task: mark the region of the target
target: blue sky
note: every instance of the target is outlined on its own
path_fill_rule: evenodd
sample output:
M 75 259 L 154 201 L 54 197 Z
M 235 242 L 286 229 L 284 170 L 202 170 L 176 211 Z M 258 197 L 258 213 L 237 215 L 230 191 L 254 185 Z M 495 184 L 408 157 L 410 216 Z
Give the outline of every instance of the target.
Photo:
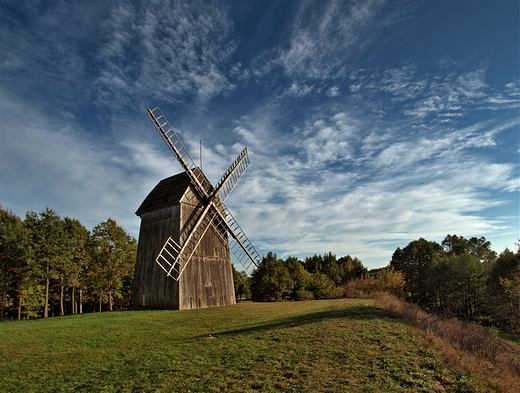
M 150 190 L 162 179 L 182 170 L 147 118 L 146 109 L 160 106 L 198 163 L 200 139 L 203 146 L 203 170 L 214 184 L 243 147 L 248 146 L 251 164 L 226 203 L 261 254 L 273 251 L 281 257 L 327 253 L 356 256 L 369 268 L 387 265 L 395 249 L 421 237 L 440 242 L 448 233 L 466 237 L 485 236 L 497 252 L 513 247 L 519 236 L 519 1 L 110 1 L 43 1 L 25 2 L 0 0 L 0 204 L 23 217 L 28 210 L 42 211 L 47 205 L 61 215 L 79 218 L 89 229 L 111 217 L 137 238 L 140 220 L 134 213 Z

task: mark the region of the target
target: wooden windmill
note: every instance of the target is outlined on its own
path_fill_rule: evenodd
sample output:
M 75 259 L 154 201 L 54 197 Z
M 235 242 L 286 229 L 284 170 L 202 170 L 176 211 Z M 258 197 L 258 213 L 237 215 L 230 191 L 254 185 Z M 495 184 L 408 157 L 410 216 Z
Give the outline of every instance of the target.
M 163 180 L 150 192 L 136 212 L 141 218 L 141 222 L 133 289 L 133 304 L 155 308 L 182 309 L 235 304 L 235 299 L 231 264 L 230 249 L 248 272 L 261 261 L 259 255 L 224 203 L 249 165 L 247 147 L 242 151 L 213 187 L 201 169 L 197 167 L 183 144 L 159 108 L 148 109 L 148 116 L 185 171 L 179 174 Z

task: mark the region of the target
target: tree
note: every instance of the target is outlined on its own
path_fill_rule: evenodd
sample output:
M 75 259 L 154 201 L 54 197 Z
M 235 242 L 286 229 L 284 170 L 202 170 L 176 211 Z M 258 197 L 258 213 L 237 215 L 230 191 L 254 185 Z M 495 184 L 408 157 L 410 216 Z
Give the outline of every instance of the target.
M 400 297 L 403 295 L 403 291 L 405 284 L 404 274 L 396 270 L 392 267 L 388 267 L 380 270 L 378 274 L 378 281 L 380 290 L 392 293 L 394 295 Z
M 312 277 L 308 288 L 310 292 L 312 292 L 314 299 L 325 299 L 338 298 L 342 297 L 344 291 L 341 287 L 337 287 L 334 282 L 329 276 L 325 274 L 320 272 L 312 273 Z
M 251 277 L 251 292 L 253 301 L 276 301 L 289 298 L 294 284 L 294 282 L 291 278 L 283 260 L 277 258 L 276 254 L 269 252 L 266 257 L 264 257 L 257 269 L 254 270 Z
M 453 235 L 448 234 L 441 244 L 445 251 L 449 255 L 461 255 L 466 253 L 472 255 L 477 258 L 482 262 L 492 263 L 496 258 L 496 252 L 491 249 L 491 243 L 483 237 L 477 238 L 473 237 L 468 240 L 461 236 Z
M 232 269 L 234 286 L 236 300 L 237 302 L 243 298 L 247 299 L 247 298 L 251 296 L 250 287 L 250 279 L 247 274 L 247 273 L 243 271 L 239 272 L 235 269 L 234 265 L 232 265 Z
M 118 225 L 115 220 L 109 218 L 106 222 L 102 222 L 93 229 L 91 238 L 93 246 L 92 264 L 89 270 L 93 293 L 97 296 L 99 303 L 99 311 L 101 311 L 103 302 L 108 300 L 109 310 L 113 310 L 113 302 L 114 298 L 123 299 L 125 279 L 131 278 L 125 281 L 131 282 L 133 277 L 137 247 L 137 243 L 136 239 L 126 233 L 123 228 Z
M 308 288 L 312 280 L 312 275 L 304 267 L 302 261 L 295 257 L 288 257 L 284 262 L 289 274 L 292 279 L 294 283 L 291 293 L 290 298 L 294 300 L 310 300 L 314 298 L 313 294 L 308 290 Z
M 51 284 L 57 280 L 61 280 L 60 271 L 62 274 L 70 258 L 70 247 L 68 247 L 68 239 L 65 233 L 65 228 L 64 221 L 51 209 L 47 207 L 42 213 L 27 212 L 24 223 L 28 232 L 29 242 L 29 253 L 31 265 L 40 281 L 44 282 L 44 299 L 43 318 L 48 317 Z
M 432 272 L 433 261 L 436 256 L 443 255 L 444 251 L 440 244 L 434 242 L 430 242 L 422 238 L 411 242 L 403 249 L 397 248 L 393 255 L 389 266 L 404 274 L 406 283 L 404 288 L 405 294 L 408 300 L 422 307 L 427 308 L 431 306 L 432 295 L 435 291 L 431 278 Z
M 306 257 L 303 264 L 305 268 L 309 273 L 322 272 L 323 270 L 323 257 L 320 255 L 315 254 L 311 257 Z
M 71 258 L 68 269 L 65 273 L 65 282 L 67 286 L 71 291 L 70 297 L 71 299 L 71 310 L 72 314 L 77 314 L 82 308 L 81 304 L 82 283 L 85 271 L 88 266 L 90 258 L 88 247 L 90 235 L 89 231 L 83 226 L 79 220 L 65 217 L 65 231 L 69 241 L 68 244 L 71 249 Z M 76 300 L 76 289 L 78 289 L 80 294 L 79 305 L 79 311 Z
M 461 250 L 461 254 L 454 253 L 436 256 L 431 272 L 434 291 L 431 296 L 430 307 L 432 310 L 439 311 L 446 315 L 453 316 L 465 319 L 476 320 L 482 315 L 485 298 L 486 289 L 487 267 L 477 257 Z
M 344 284 L 351 280 L 355 279 L 360 278 L 367 273 L 367 269 L 363 265 L 361 261 L 357 257 L 353 258 L 349 255 L 347 255 L 338 259 L 338 264 L 339 272 L 341 279 L 341 283 Z
M 507 249 L 503 251 L 492 265 L 490 269 L 488 287 L 488 312 L 492 317 L 493 322 L 499 326 L 513 332 L 520 333 L 520 246 L 515 253 Z
M 27 262 L 25 248 L 25 238 L 24 227 L 21 219 L 10 211 L 3 209 L 0 204 L 0 321 L 3 321 L 4 311 L 4 306 L 7 300 L 6 296 L 10 291 L 14 297 L 18 297 L 18 305 L 20 310 L 20 299 L 21 283 L 24 277 L 27 273 Z

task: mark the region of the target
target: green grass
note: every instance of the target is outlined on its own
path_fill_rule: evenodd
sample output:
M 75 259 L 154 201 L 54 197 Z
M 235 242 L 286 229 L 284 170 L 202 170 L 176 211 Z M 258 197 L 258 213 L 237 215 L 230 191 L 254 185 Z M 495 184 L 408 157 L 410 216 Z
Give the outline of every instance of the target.
M 243 303 L 235 306 L 184 311 L 135 310 L 89 314 L 29 321 L 6 322 L 0 325 L 0 391 L 15 392 L 304 392 L 467 392 L 493 391 L 487 381 L 482 381 L 450 362 L 419 330 L 405 325 L 386 311 L 375 308 L 372 300 L 331 300 L 321 301 L 274 303 Z

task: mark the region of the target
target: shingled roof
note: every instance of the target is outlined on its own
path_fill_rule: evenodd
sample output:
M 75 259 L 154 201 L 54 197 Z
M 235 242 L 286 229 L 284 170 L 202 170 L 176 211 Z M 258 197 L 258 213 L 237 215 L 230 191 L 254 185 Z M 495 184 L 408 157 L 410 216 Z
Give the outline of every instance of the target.
M 173 206 L 180 203 L 180 200 L 189 186 L 190 184 L 190 179 L 186 171 L 162 180 L 156 185 L 154 189 L 150 192 L 136 212 L 135 214 L 139 216 L 143 215 L 143 214 L 164 208 Z

